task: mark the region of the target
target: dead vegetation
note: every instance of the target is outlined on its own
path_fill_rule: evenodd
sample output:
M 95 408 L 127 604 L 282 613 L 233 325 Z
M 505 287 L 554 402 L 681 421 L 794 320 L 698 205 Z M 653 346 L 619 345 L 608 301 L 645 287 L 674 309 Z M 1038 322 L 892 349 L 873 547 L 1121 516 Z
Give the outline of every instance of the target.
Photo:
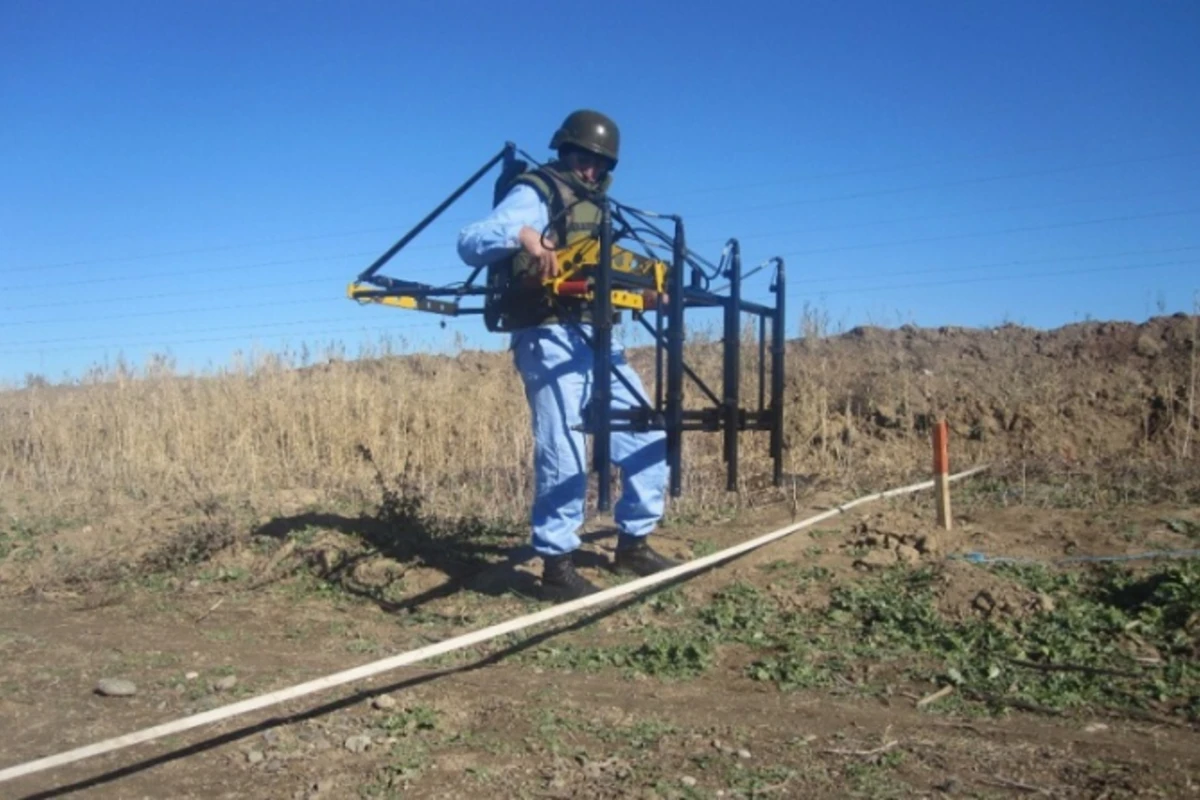
M 519 529 L 527 513 L 531 487 L 529 415 L 506 353 L 461 352 L 453 356 L 409 355 L 300 366 L 276 357 L 201 377 L 174 374 L 161 360 L 144 375 L 120 366 L 73 387 L 41 385 L 0 393 L 0 498 L 7 521 L 4 548 L 18 547 L 27 520 L 67 532 L 56 555 L 69 561 L 72 550 L 94 554 L 70 532 L 125 516 L 134 529 L 157 529 L 152 542 L 123 548 L 124 563 L 185 564 L 201 551 L 228 546 L 239 534 L 227 528 L 331 507 L 352 517 L 376 508 L 381 476 L 399 476 L 426 513 Z M 741 492 L 725 492 L 718 436 L 693 435 L 687 440 L 685 495 L 670 506 L 672 520 L 707 519 L 824 488 L 857 489 L 927 473 L 929 425 L 944 416 L 952 431 L 952 467 L 994 461 L 998 471 L 973 490 L 994 491 L 997 502 L 1030 505 L 1082 505 L 1197 499 L 1195 391 L 1197 354 L 1196 319 L 1182 315 L 1133 323 L 1082 323 L 1047 332 L 1008 325 L 993 329 L 857 328 L 839 336 L 823 336 L 818 318 L 806 316 L 803 337 L 787 343 L 786 487 L 770 488 L 765 437 L 745 436 Z M 700 334 L 689 344 L 691 364 L 712 385 L 719 385 L 719 346 Z M 755 398 L 757 350 L 746 346 L 744 397 Z M 648 377 L 651 354 L 634 350 L 630 360 Z M 86 536 L 93 544 L 116 535 L 108 528 Z
M 530 433 L 520 385 L 504 353 L 463 352 L 453 356 L 415 355 L 329 363 L 303 368 L 277 357 L 203 377 L 176 375 L 161 367 L 143 376 L 122 367 L 72 387 L 36 386 L 0 393 L 0 489 L 6 496 L 93 508 L 133 502 L 176 501 L 200 491 L 215 495 L 309 491 L 325 500 L 370 498 L 373 478 L 356 453 L 365 446 L 386 475 L 403 473 L 424 496 L 458 510 L 522 517 L 528 496 Z M 939 416 L 949 419 L 957 464 L 993 459 L 1034 468 L 1047 464 L 1086 471 L 1134 462 L 1152 469 L 1194 463 L 1196 326 L 1193 318 L 1179 315 L 1140 323 L 1082 323 L 1047 332 L 1008 325 L 993 329 L 856 328 L 837 337 L 813 335 L 789 342 L 787 398 L 788 472 L 795 476 L 905 475 L 925 471 L 928 425 Z M 675 506 L 684 514 L 726 504 L 716 437 L 694 436 L 689 442 L 686 498 Z M 689 347 L 699 374 L 719 384 L 718 348 L 698 337 Z M 745 483 L 751 497 L 763 481 L 765 442 L 747 441 Z M 752 397 L 757 352 L 746 348 L 744 396 Z M 647 375 L 649 354 L 634 352 L 631 360 Z

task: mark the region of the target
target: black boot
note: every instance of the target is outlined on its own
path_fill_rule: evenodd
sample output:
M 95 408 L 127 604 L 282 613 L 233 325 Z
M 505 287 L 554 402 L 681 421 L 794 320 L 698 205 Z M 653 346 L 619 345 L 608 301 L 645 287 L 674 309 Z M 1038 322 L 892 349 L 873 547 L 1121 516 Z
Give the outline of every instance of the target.
M 576 571 L 571 553 L 558 556 L 543 556 L 542 593 L 544 599 L 559 602 L 574 600 L 600 591 L 599 587 L 594 585 Z
M 651 548 L 644 537 L 629 537 L 621 536 L 618 542 L 614 562 L 614 568 L 619 571 L 632 573 L 639 576 L 647 576 L 667 569 L 676 566 L 680 563 L 658 553 Z

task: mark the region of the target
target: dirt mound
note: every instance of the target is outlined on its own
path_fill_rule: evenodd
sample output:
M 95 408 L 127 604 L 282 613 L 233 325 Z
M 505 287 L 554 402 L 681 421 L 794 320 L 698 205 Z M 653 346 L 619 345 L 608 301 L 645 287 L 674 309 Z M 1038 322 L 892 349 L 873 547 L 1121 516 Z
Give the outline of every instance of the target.
M 958 620 L 976 617 L 994 620 L 1017 619 L 1039 612 L 1051 612 L 1056 608 L 1053 598 L 1046 594 L 1035 592 L 988 569 L 962 561 L 946 561 L 939 568 L 937 609 L 946 618 Z
M 1081 323 L 1046 332 L 1010 324 L 992 329 L 902 327 L 894 330 L 857 328 L 840 336 L 795 342 L 790 358 L 792 402 L 801 409 L 813 405 L 812 396 L 832 412 L 813 435 L 792 443 L 801 448 L 849 451 L 853 446 L 866 458 L 914 435 L 924 440 L 933 419 L 946 418 L 962 455 L 1046 460 L 1089 466 L 1129 457 L 1194 457 L 1193 443 L 1200 429 L 1194 416 L 1196 320 L 1178 314 L 1141 323 Z

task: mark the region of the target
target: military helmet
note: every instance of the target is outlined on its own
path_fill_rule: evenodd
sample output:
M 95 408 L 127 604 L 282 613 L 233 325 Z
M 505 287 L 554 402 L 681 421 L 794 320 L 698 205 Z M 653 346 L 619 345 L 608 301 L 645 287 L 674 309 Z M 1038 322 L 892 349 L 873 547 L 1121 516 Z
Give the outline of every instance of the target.
M 617 126 L 608 116 L 592 110 L 577 110 L 568 115 L 551 139 L 550 149 L 559 150 L 566 146 L 574 146 L 610 159 L 614 168 L 618 160 L 619 150 L 619 131 Z

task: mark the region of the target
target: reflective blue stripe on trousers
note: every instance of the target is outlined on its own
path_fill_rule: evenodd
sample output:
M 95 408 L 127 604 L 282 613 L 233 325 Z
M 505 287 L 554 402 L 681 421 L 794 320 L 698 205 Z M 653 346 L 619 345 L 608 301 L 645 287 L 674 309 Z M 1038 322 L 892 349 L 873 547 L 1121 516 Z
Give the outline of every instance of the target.
M 583 525 L 589 464 L 582 425 L 584 409 L 590 400 L 594 353 L 578 332 L 563 325 L 546 325 L 514 332 L 512 342 L 514 363 L 523 380 L 532 415 L 536 488 L 532 512 L 532 546 L 541 555 L 557 555 L 573 551 L 581 545 L 577 530 Z M 666 462 L 666 436 L 661 430 L 641 433 L 615 432 L 612 436 L 612 461 L 621 471 L 621 495 L 614 507 L 615 522 L 623 535 L 642 537 L 652 532 L 663 513 L 668 473 Z M 621 347 L 613 346 L 613 365 L 645 399 L 643 383 L 626 361 Z M 614 375 L 611 380 L 613 409 L 634 408 L 640 403 Z

